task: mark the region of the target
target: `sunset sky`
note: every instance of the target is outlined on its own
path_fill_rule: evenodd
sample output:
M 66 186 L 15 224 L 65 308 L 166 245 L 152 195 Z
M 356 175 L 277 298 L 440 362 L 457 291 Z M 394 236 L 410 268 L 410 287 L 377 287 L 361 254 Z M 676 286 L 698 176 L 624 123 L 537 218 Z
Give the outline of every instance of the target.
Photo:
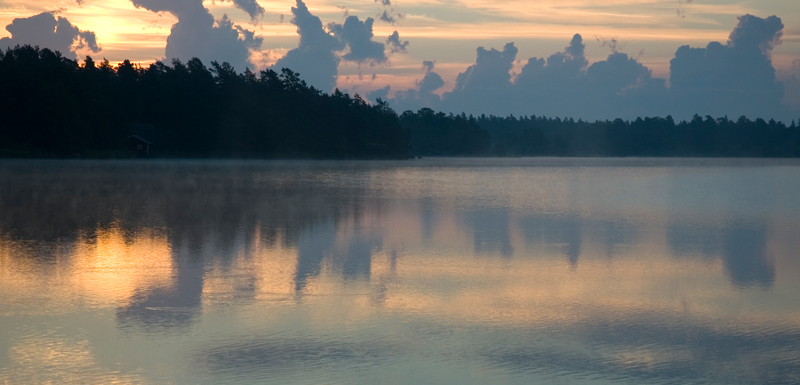
M 335 23 L 347 30 L 346 18 L 353 15 L 362 23 L 373 17 L 372 41 L 385 46 L 385 58 L 368 55 L 368 40 L 363 39 L 365 56 L 353 60 L 355 40 L 340 47 L 333 46 L 338 67 L 333 74 L 337 88 L 364 95 L 389 85 L 387 97 L 394 97 L 396 91 L 418 88 L 427 72 L 436 72 L 445 83 L 431 92 L 441 95 L 454 89 L 457 76 L 476 62 L 476 48 L 501 50 L 512 41 L 517 51 L 510 70 L 511 82 L 531 57 L 545 58 L 565 50 L 575 33 L 582 36 L 588 65 L 604 60 L 613 52 L 623 52 L 652 71 L 652 77 L 665 79 L 669 88 L 670 62 L 680 45 L 705 48 L 710 41 L 725 43 L 739 22 L 738 17 L 749 14 L 763 18 L 775 15 L 781 19 L 784 27 L 776 45 L 766 55 L 771 58 L 777 80 L 785 82 L 784 104 L 796 112 L 800 104 L 800 92 L 797 84 L 800 77 L 800 2 L 783 0 L 607 0 L 602 2 L 585 0 L 516 0 L 504 1 L 466 0 L 439 1 L 423 0 L 307 0 L 308 13 L 320 19 L 327 33 L 335 34 L 329 23 Z M 172 27 L 184 14 L 185 33 L 191 36 L 203 35 L 191 29 L 202 11 L 197 0 L 0 0 L 0 22 L 4 25 L 45 12 L 64 18 L 81 31 L 94 31 L 99 51 L 93 52 L 88 45 L 73 44 L 74 57 L 82 59 L 86 54 L 116 62 L 125 59 L 145 64 L 175 56 L 165 51 Z M 295 1 L 238 0 L 233 2 L 216 0 L 201 3 L 219 26 L 225 14 L 232 24 L 226 28 L 239 34 L 239 41 L 247 40 L 248 61 L 226 57 L 228 51 L 208 49 L 195 55 L 206 61 L 229 61 L 240 70 L 245 66 L 263 69 L 273 65 L 299 44 L 298 26 L 293 23 L 292 7 L 300 7 Z M 183 41 L 176 35 L 175 52 L 192 56 L 192 48 L 178 47 Z M 386 39 L 397 30 L 399 45 L 388 44 Z M 12 33 L 4 29 L 0 37 L 12 38 Z M 21 32 L 12 42 L 26 42 Z M 280 64 L 295 63 L 297 59 L 288 58 Z M 327 87 L 308 81 L 326 92 Z M 423 66 L 423 61 L 432 61 L 428 67 Z

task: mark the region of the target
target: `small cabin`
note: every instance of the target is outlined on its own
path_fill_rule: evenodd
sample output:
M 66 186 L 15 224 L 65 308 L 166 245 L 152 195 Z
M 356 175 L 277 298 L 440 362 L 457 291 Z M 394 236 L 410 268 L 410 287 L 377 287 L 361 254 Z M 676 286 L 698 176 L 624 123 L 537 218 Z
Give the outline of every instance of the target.
M 143 157 L 148 157 L 152 155 L 152 151 L 153 143 L 145 138 L 139 135 L 129 135 L 125 140 L 126 144 L 129 149 L 137 153 L 138 156 Z

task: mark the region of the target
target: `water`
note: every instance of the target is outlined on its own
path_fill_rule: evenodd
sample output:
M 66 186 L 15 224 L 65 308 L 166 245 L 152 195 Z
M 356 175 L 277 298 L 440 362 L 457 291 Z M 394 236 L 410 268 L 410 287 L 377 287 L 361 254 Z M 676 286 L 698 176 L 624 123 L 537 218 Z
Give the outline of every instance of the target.
M 428 159 L 396 162 L 245 162 L 189 161 L 74 162 L 0 161 L 0 384 L 219 384 L 223 383 L 326 384 L 800 384 L 800 162 L 784 160 L 605 159 Z

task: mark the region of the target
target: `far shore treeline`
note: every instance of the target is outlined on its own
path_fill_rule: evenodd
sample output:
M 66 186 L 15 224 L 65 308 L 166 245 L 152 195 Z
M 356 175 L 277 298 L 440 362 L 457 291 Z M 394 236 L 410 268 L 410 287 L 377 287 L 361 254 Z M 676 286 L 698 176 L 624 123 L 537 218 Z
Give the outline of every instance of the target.
M 197 58 L 184 63 L 175 60 L 169 65 L 159 62 L 144 68 L 126 61 L 113 68 L 106 60 L 98 64 L 88 57 L 82 65 L 51 50 L 19 45 L 0 54 L 0 157 L 71 157 L 114 158 L 138 156 L 130 147 L 131 136 L 152 143 L 154 157 L 248 158 L 313 158 L 400 159 L 412 156 L 611 156 L 800 157 L 800 126 L 761 119 L 696 117 L 689 121 L 675 122 L 671 117 L 589 122 L 567 118 L 474 116 L 445 114 L 425 108 L 396 114 L 384 100 L 371 104 L 357 95 L 352 97 L 337 90 L 329 95 L 307 85 L 298 74 L 289 69 L 239 73 L 227 63 L 212 62 L 209 69 Z

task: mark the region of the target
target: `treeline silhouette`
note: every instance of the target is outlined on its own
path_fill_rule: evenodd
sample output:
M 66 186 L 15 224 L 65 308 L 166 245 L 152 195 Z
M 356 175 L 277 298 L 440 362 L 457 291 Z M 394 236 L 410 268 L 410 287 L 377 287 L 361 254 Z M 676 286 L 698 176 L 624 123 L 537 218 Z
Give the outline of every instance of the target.
M 757 119 L 752 121 L 743 116 L 735 120 L 696 116 L 690 121 L 675 122 L 671 117 L 639 118 L 633 121 L 622 120 L 587 122 L 580 120 L 526 116 L 521 117 L 473 116 L 446 114 L 423 108 L 417 112 L 407 111 L 400 115 L 401 123 L 409 133 L 412 155 L 433 156 L 469 155 L 478 156 L 573 156 L 624 157 L 629 156 L 652 157 L 800 157 L 800 127 L 794 121 L 788 126 L 780 122 Z
M 137 155 L 126 141 L 133 135 L 153 143 L 153 155 L 164 157 L 351 158 L 369 159 L 417 156 L 678 156 L 723 157 L 800 157 L 800 127 L 793 122 L 788 126 L 781 122 L 696 116 L 690 121 L 675 122 L 671 117 L 589 122 L 532 116 L 514 117 L 452 115 L 425 108 L 396 114 L 384 100 L 371 105 L 357 95 L 352 97 L 338 90 L 328 95 L 308 85 L 291 69 L 238 73 L 227 63 L 212 62 L 209 69 L 196 57 L 184 63 L 175 59 L 170 66 L 159 61 L 145 68 L 125 61 L 115 67 L 107 61 L 97 63 L 88 56 L 83 65 L 49 49 L 20 45 L 0 55 L 0 105 L 3 113 L 0 122 L 0 157 L 120 157 Z
M 490 134 L 493 144 L 492 150 L 495 155 L 540 156 L 596 156 L 697 157 L 800 157 L 800 127 L 793 122 L 788 126 L 781 122 L 758 119 L 752 121 L 743 116 L 736 120 L 696 116 L 690 121 L 675 122 L 672 117 L 637 118 L 634 122 L 621 120 L 588 122 L 579 120 L 541 117 L 500 117 L 482 116 L 473 120 Z
M 293 71 L 284 68 L 280 74 L 272 70 L 238 73 L 227 63 L 212 62 L 209 69 L 196 57 L 185 63 L 176 60 L 170 65 L 158 62 L 143 68 L 126 61 L 113 68 L 107 61 L 96 63 L 88 56 L 83 66 L 50 50 L 27 46 L 18 46 L 6 51 L 0 59 L 0 103 L 4 111 L 0 126 L 0 151 L 6 156 L 119 156 L 126 151 L 125 139 L 134 134 L 153 143 L 155 155 L 192 157 L 377 158 L 407 158 L 407 136 L 399 123 L 397 114 L 384 103 L 370 105 L 362 99 L 338 92 L 326 94 L 309 86 Z
M 474 118 L 467 118 L 461 115 L 447 115 L 441 112 L 436 113 L 431 108 L 422 108 L 418 112 L 406 111 L 400 116 L 400 121 L 409 136 L 410 154 L 420 156 L 460 156 L 483 155 L 489 154 L 492 143 L 488 132 L 480 127 Z

